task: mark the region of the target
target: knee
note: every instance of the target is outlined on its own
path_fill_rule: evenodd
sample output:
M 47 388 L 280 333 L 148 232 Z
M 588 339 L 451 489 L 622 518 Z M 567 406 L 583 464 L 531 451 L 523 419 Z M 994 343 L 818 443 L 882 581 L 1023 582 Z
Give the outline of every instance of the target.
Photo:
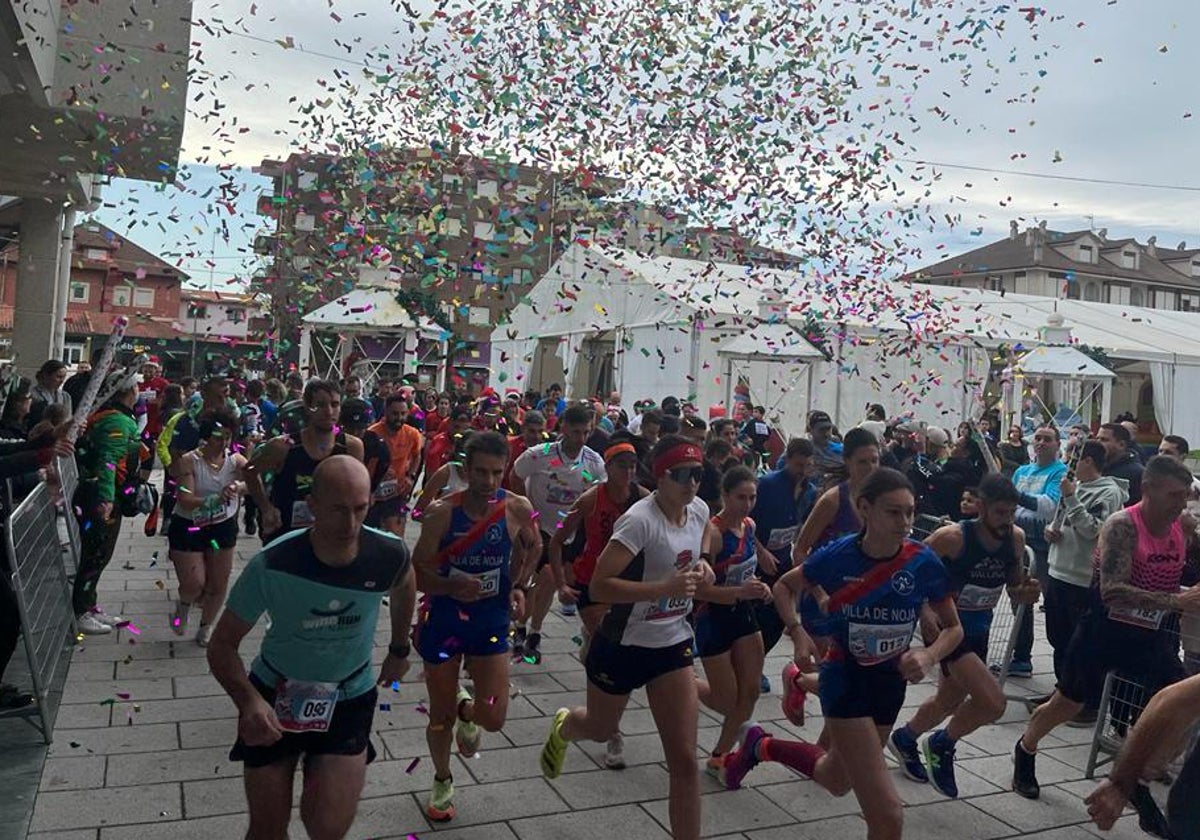
M 311 840 L 340 840 L 348 833 L 354 818 L 354 808 L 349 814 L 339 813 L 341 809 L 322 806 L 302 813 L 302 821 Z
M 431 712 L 427 729 L 431 732 L 439 732 L 452 731 L 457 721 L 457 713 L 453 712 L 442 714 L 434 714 Z
M 506 720 L 507 710 L 506 704 L 482 705 L 477 703 L 474 708 L 474 722 L 487 732 L 493 733 L 501 730 Z
M 1007 704 L 1005 696 L 998 690 L 987 693 L 986 697 L 981 698 L 981 704 L 988 723 L 993 723 L 1002 717 L 1006 710 Z
M 848 778 L 842 777 L 831 780 L 827 786 L 827 790 L 835 797 L 844 797 L 852 791 L 852 786 Z
M 285 813 L 281 819 L 274 815 L 256 814 L 251 810 L 247 833 L 247 837 L 257 840 L 288 840 L 288 823 L 290 814 Z

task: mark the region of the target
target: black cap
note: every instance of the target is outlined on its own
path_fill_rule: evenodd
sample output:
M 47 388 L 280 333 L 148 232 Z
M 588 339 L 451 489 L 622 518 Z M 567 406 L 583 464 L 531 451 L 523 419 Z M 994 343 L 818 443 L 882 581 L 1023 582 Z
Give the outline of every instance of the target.
M 827 412 L 819 410 L 815 410 L 809 414 L 808 423 L 808 427 L 810 430 L 819 425 L 833 425 L 832 420 Z
M 370 424 L 374 418 L 371 405 L 361 398 L 349 398 L 342 403 L 339 416 L 339 424 L 345 426 L 357 426 Z

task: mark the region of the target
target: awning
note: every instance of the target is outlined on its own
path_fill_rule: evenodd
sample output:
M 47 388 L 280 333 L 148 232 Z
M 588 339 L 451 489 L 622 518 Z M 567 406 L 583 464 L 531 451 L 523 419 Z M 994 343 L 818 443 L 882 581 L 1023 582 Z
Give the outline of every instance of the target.
M 728 341 L 719 348 L 718 353 L 722 358 L 749 361 L 791 361 L 824 360 L 824 354 L 805 339 L 797 330 L 785 323 L 763 323 Z
M 302 323 L 317 329 L 327 329 L 343 332 L 368 332 L 376 334 L 417 330 L 424 336 L 442 337 L 446 331 L 430 320 L 423 317 L 416 321 L 398 301 L 394 290 L 382 288 L 363 288 L 354 290 L 303 316 Z
M 1039 377 L 1090 379 L 1098 378 L 1107 379 L 1116 378 L 1116 374 L 1076 348 L 1068 346 L 1039 346 L 1018 357 L 1017 369 L 1023 373 Z

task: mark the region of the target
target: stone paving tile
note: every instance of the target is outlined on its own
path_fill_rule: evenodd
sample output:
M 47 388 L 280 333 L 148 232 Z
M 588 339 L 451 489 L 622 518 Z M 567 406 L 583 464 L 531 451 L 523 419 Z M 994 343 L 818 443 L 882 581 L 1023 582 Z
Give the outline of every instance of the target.
M 110 787 L 142 784 L 149 780 L 157 782 L 171 782 L 241 775 L 239 767 L 228 760 L 228 747 L 213 747 L 196 749 L 177 749 L 161 752 L 140 753 L 109 757 L 106 785 Z
M 861 817 L 856 814 L 801 824 L 746 832 L 745 836 L 750 840 L 841 840 L 841 838 L 852 838 L 865 837 L 866 827 Z
M 116 699 L 119 693 L 128 694 L 133 701 L 169 699 L 174 697 L 174 688 L 170 678 L 162 678 L 135 680 L 115 680 L 110 673 L 106 679 L 80 679 L 74 682 L 69 696 L 64 697 L 64 705 L 75 704 L 94 704 L 107 699 Z
M 645 811 L 633 805 L 627 805 L 591 810 L 560 813 L 534 818 L 514 820 L 509 824 L 521 840 L 560 840 L 565 837 L 574 840 L 610 840 L 615 837 L 624 840 L 669 840 L 670 835 Z
M 668 793 L 669 778 L 666 770 L 660 765 L 643 765 L 619 771 L 564 774 L 550 783 L 562 798 L 572 809 L 581 810 L 619 804 L 642 802 L 665 798 Z
M 80 757 L 47 758 L 42 774 L 40 791 L 72 790 L 103 787 L 105 783 L 105 772 L 107 760 L 105 756 L 86 756 Z
M 1039 799 L 1035 801 L 1026 800 L 1007 792 L 973 798 L 968 801 L 970 805 L 1024 833 L 1078 824 L 1087 820 L 1086 811 L 1081 810 L 1078 798 L 1057 787 L 1049 786 L 1043 788 Z
M 973 840 L 986 840 L 1008 836 L 1014 833 L 1012 828 L 1005 823 L 973 807 L 967 802 L 947 800 L 935 803 L 908 807 L 904 809 L 904 832 L 906 836 L 936 838 L 969 837 Z
M 766 796 L 751 788 L 745 788 L 735 791 L 723 791 L 707 794 L 702 800 L 701 837 L 710 837 L 740 831 L 746 831 L 791 823 L 793 819 L 787 812 L 773 804 Z M 654 817 L 664 829 L 669 829 L 668 801 L 664 799 L 643 804 L 643 808 Z
M 216 838 L 239 838 L 244 836 L 248 825 L 248 818 L 243 814 L 222 817 L 180 820 L 138 826 L 133 830 L 125 826 L 104 828 L 100 832 L 100 840 L 212 840 Z
M 49 753 L 50 757 L 76 756 L 94 754 L 150 752 L 174 749 L 180 746 L 176 724 L 142 725 L 72 730 L 68 729 L 57 729 Z
M 182 816 L 180 788 L 178 784 L 146 784 L 141 786 L 40 793 L 36 802 L 30 827 L 32 831 L 111 825 L 124 825 L 174 820 Z
M 545 780 L 538 778 L 487 784 L 477 784 L 456 788 L 455 799 L 457 814 L 453 822 L 453 827 L 507 821 L 526 816 L 557 813 L 566 809 L 565 804 Z
M 92 828 L 74 830 L 32 833 L 28 835 L 29 840 L 97 840 L 99 830 Z

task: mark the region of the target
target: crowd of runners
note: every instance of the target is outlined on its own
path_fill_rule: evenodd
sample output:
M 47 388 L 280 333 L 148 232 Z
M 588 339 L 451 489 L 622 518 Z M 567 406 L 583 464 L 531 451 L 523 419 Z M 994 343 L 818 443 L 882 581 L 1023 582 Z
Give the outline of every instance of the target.
M 539 761 L 547 779 L 563 773 L 570 741 L 601 741 L 607 768 L 624 768 L 621 717 L 632 693 L 644 688 L 668 768 L 670 832 L 681 840 L 701 835 L 700 772 L 736 790 L 765 762 L 781 763 L 839 796 L 855 794 L 871 839 L 903 836 L 903 809 L 884 752 L 893 755 L 905 776 L 956 798 L 955 744 L 1003 716 L 1007 702 L 987 657 L 993 616 L 1025 604 L 1006 678 L 1031 677 L 1035 609 L 1042 608 L 1057 681 L 1053 693 L 1028 700 L 1032 716 L 1013 750 L 1013 791 L 1036 800 L 1038 743 L 1059 725 L 1094 725 L 1105 677 L 1113 669 L 1138 680 L 1154 694 L 1109 776 L 1086 801 L 1090 815 L 1105 829 L 1131 804 L 1146 832 L 1163 837 L 1200 838 L 1200 751 L 1185 760 L 1163 814 L 1145 785 L 1189 745 L 1200 710 L 1200 598 L 1200 535 L 1186 508 L 1197 496 L 1183 438 L 1165 435 L 1155 454 L 1142 451 L 1128 423 L 1000 428 L 996 416 L 950 429 L 869 406 L 861 422 L 839 431 L 826 411 L 811 411 L 804 434 L 785 439 L 754 405 L 700 408 L 672 397 L 625 406 L 620 395 L 568 402 L 558 385 L 539 393 L 440 394 L 381 379 L 368 393 L 361 379 L 164 379 L 154 359 L 141 370 L 110 374 L 108 394 L 73 448 L 62 431 L 88 379 L 49 361 L 30 385 L 12 390 L 0 421 L 0 472 L 19 478 L 47 468 L 53 456 L 75 454 L 82 482 L 72 504 L 84 537 L 74 596 L 79 632 L 103 635 L 124 624 L 95 595 L 125 517 L 145 515 L 145 532 L 165 535 L 178 580 L 169 630 L 206 648 L 211 671 L 238 707 L 239 721 L 231 759 L 244 763 L 251 838 L 286 838 L 296 769 L 303 757 L 302 822 L 313 838 L 341 838 L 350 829 L 374 749 L 369 741 L 379 685 L 428 698 L 428 744 L 433 772 L 425 814 L 440 823 L 456 817 L 452 749 L 468 757 L 506 724 L 510 669 L 540 661 L 543 625 L 556 601 L 564 616 L 578 616 L 587 704 L 555 713 Z M 811 743 L 755 722 L 754 712 L 775 678 L 785 719 L 797 724 L 819 709 L 823 729 Z M 0 589 L 0 668 L 16 644 L 11 591 Z M 697 759 L 699 705 L 723 718 L 708 758 Z M 938 690 L 902 721 L 906 687 L 932 676 Z M 239 537 L 263 542 L 231 588 L 233 557 Z M 386 604 L 391 622 L 382 667 L 371 665 L 379 611 Z M 764 674 L 765 656 L 782 641 L 791 657 L 781 675 Z M 243 650 L 245 637 L 265 615 L 267 630 L 258 650 Z M 11 706 L 32 701 L 19 687 L 4 685 L 0 702 Z M 150 487 L 154 463 L 165 468 L 163 487 Z

